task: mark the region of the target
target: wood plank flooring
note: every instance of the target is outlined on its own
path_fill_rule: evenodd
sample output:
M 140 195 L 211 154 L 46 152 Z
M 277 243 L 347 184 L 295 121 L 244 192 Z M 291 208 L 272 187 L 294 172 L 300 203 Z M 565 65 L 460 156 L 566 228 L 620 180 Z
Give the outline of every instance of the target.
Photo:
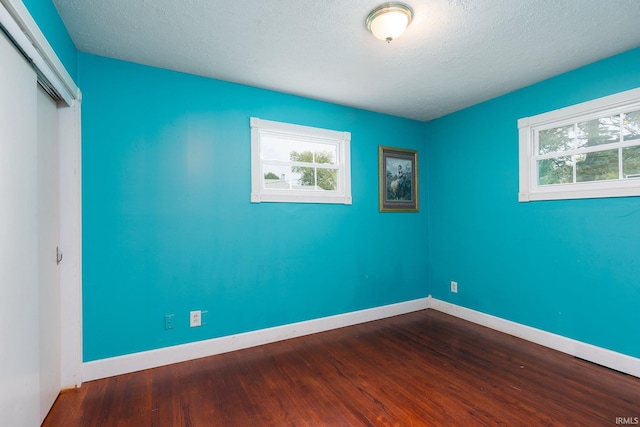
M 86 383 L 79 389 L 62 392 L 43 425 L 48 426 L 243 426 L 478 426 L 489 425 L 512 426 L 615 426 L 617 417 L 640 417 L 640 379 L 601 367 L 543 347 L 431 310 L 427 310 L 231 353 Z

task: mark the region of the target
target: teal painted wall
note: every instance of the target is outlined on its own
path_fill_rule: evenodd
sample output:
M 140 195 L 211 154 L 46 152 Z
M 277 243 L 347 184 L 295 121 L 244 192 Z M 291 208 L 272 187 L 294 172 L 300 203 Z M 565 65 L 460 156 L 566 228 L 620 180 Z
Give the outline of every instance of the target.
M 70 75 L 77 82 L 77 51 L 52 1 L 50 0 L 23 0 L 23 2 L 43 33 Z
M 424 123 L 417 122 L 292 96 L 79 53 L 79 81 L 83 94 L 83 307 L 84 359 L 88 361 L 254 330 L 399 302 L 427 296 L 427 214 L 378 213 L 378 144 L 422 150 L 424 143 Z M 253 117 L 351 132 L 352 183 L 353 205 L 250 203 L 250 134 L 249 119 Z M 188 328 L 189 310 L 208 310 L 203 317 L 206 327 Z M 175 330 L 164 330 L 164 314 L 175 314 Z M 425 168 L 419 178 L 426 180 Z
M 72 77 L 83 90 L 83 302 L 84 356 L 87 361 L 258 329 L 422 297 L 430 293 L 437 298 L 640 358 L 636 313 L 640 298 L 640 198 L 630 198 L 518 203 L 517 119 L 640 86 L 639 48 L 425 124 L 291 96 L 77 53 L 51 0 L 23 0 Z M 249 116 L 352 132 L 353 205 L 249 204 Z M 420 214 L 381 214 L 377 212 L 377 146 L 382 144 L 420 149 L 422 210 Z M 188 310 L 208 310 L 202 328 L 188 329 Z M 175 313 L 175 329 L 165 332 L 163 317 Z M 459 294 L 448 292 L 451 279 L 459 281 Z
M 427 123 L 426 165 L 430 183 L 427 191 L 429 211 L 429 289 L 434 297 L 476 310 L 640 358 L 640 341 L 638 336 L 640 297 L 640 197 L 518 203 L 518 119 L 640 86 L 640 52 L 639 48 Z M 452 294 L 449 290 L 452 279 L 459 282 L 459 294 Z

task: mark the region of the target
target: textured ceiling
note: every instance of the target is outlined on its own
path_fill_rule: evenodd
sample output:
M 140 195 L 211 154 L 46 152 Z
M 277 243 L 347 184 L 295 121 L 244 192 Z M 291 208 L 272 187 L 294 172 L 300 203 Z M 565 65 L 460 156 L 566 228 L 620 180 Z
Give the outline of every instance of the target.
M 438 117 L 640 45 L 640 0 L 406 0 L 414 11 L 414 19 L 405 34 L 389 44 L 376 39 L 366 30 L 365 21 L 368 12 L 383 2 L 378 0 L 88 0 L 53 0 L 75 44 L 80 51 L 249 85 L 423 121 Z

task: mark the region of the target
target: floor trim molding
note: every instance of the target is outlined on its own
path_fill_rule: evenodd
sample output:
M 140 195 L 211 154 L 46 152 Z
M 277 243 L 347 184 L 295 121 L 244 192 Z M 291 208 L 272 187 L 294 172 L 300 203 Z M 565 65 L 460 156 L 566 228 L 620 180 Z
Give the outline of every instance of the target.
M 138 371 L 233 351 L 330 330 L 404 314 L 429 308 L 430 298 L 423 298 L 414 300 L 311 320 L 228 336 L 174 346 L 82 363 L 82 381 L 89 381 Z
M 627 355 L 548 332 L 470 309 L 430 297 L 430 308 L 507 334 L 512 335 L 543 346 L 601 365 L 640 378 L 640 359 Z
M 285 325 L 233 335 L 99 360 L 82 363 L 82 381 L 89 381 L 138 371 L 243 349 L 367 322 L 430 308 L 549 348 L 640 378 L 640 359 L 531 327 L 430 297 L 424 298 Z

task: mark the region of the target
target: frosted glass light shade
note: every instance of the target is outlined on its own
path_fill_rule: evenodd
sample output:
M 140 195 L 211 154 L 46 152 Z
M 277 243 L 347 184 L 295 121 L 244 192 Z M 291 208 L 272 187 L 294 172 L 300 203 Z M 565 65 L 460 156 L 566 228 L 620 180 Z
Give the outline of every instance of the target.
M 401 35 L 404 32 L 411 21 L 413 12 L 410 7 L 400 3 L 388 3 L 380 6 L 372 11 L 368 16 L 366 21 L 367 27 L 373 34 L 378 39 L 390 42 Z

